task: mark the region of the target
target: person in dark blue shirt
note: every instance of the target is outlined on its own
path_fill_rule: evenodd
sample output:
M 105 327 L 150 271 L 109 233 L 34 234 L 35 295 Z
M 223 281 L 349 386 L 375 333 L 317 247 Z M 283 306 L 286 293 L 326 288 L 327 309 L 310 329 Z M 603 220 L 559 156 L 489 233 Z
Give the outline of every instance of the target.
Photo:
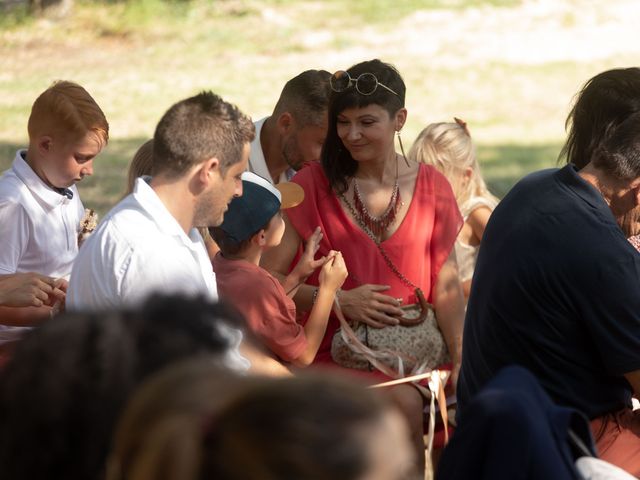
M 463 412 L 470 399 L 505 365 L 518 364 L 530 369 L 556 404 L 580 409 L 590 418 L 601 457 L 635 474 L 640 475 L 640 418 L 630 411 L 632 391 L 640 393 L 640 257 L 619 226 L 620 218 L 640 205 L 640 113 L 635 113 L 611 129 L 594 152 L 590 162 L 579 171 L 575 165 L 533 173 L 519 182 L 497 207 L 488 224 L 480 251 L 468 306 L 464 335 L 462 368 L 458 385 L 459 410 Z

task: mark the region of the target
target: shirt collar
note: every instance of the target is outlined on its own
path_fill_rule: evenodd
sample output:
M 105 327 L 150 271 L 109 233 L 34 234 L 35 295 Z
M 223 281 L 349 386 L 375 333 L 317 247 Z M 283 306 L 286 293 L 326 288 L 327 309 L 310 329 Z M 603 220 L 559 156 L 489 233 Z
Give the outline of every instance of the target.
M 557 172 L 558 176 L 567 186 L 570 189 L 591 206 L 598 209 L 605 208 L 610 211 L 609 207 L 602 195 L 595 187 L 581 177 L 578 173 L 578 168 L 573 164 L 568 164 Z
M 18 151 L 12 165 L 12 169 L 16 176 L 23 182 L 33 195 L 46 205 L 52 208 L 65 203 L 71 200 L 68 196 L 49 186 L 36 174 L 26 160 L 26 155 L 27 151 L 23 149 Z M 71 193 L 71 197 L 78 194 L 75 185 L 67 189 Z
M 261 130 L 265 121 L 270 117 L 266 117 L 254 123 L 255 129 L 255 136 L 250 146 L 249 170 L 273 183 L 273 180 L 269 172 L 263 150 L 260 141 Z M 290 168 L 281 174 L 278 180 L 280 183 L 289 181 L 297 171 Z
M 202 238 L 197 229 L 191 229 L 188 236 L 184 231 L 178 222 L 168 210 L 164 204 L 150 185 L 151 176 L 144 176 L 136 179 L 133 192 L 133 196 L 139 204 L 154 220 L 160 231 L 166 234 L 179 237 L 186 247 L 193 249 L 202 242 Z

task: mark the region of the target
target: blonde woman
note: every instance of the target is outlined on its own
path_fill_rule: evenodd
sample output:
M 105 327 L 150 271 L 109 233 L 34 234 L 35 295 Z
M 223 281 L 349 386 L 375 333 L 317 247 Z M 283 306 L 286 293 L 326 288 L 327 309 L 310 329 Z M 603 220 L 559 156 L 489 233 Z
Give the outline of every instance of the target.
M 464 220 L 463 226 L 457 237 L 455 248 L 459 271 L 465 297 L 468 300 L 471 282 L 481 240 L 491 213 L 499 201 L 488 189 L 482 177 L 475 153 L 475 148 L 465 122 L 455 117 L 455 123 L 435 123 L 428 126 L 418 135 L 408 155 L 411 160 L 432 165 L 448 179 L 451 185 L 458 205 Z

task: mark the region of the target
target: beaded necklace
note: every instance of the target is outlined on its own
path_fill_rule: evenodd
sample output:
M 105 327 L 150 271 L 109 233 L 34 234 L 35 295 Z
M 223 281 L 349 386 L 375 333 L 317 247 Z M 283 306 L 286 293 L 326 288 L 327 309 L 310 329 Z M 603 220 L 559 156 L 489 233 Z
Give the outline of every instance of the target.
M 354 176 L 353 199 L 353 213 L 358 222 L 366 226 L 369 231 L 379 239 L 394 221 L 398 211 L 402 203 L 399 189 L 398 176 L 398 160 L 396 155 L 396 172 L 395 181 L 390 200 L 388 205 L 384 212 L 379 216 L 373 216 L 368 210 L 361 196 L 357 180 Z

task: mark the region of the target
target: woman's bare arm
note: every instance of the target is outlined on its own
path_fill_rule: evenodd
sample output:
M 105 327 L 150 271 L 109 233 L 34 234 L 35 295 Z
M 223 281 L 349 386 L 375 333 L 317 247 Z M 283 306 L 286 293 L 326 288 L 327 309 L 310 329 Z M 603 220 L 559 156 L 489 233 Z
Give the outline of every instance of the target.
M 461 363 L 462 351 L 462 341 L 465 311 L 464 306 L 464 299 L 458 275 L 458 268 L 454 250 L 453 249 L 441 269 L 436 280 L 433 295 L 433 302 L 439 327 L 442 332 L 453 362 L 452 383 L 455 387 Z

